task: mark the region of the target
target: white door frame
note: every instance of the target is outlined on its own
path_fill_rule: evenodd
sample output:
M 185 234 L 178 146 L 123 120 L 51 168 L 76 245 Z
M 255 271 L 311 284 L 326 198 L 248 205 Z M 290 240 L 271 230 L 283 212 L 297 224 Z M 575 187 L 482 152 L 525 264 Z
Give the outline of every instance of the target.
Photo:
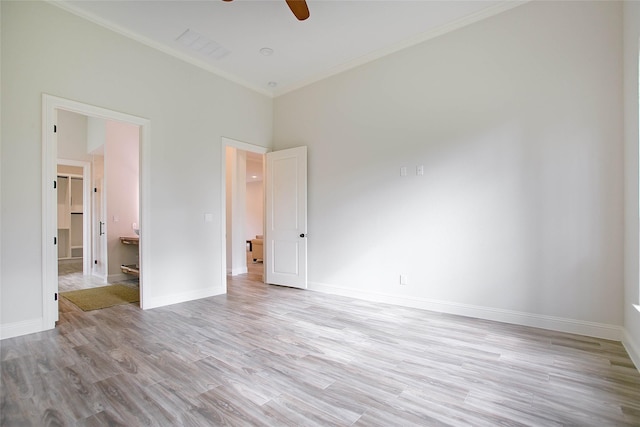
M 226 215 L 226 147 L 232 147 L 238 149 L 263 155 L 270 151 L 268 148 L 255 145 L 226 137 L 222 137 L 221 150 L 221 229 L 221 236 L 223 237 L 221 240 L 221 283 L 223 283 L 225 287 L 225 294 L 227 291 L 227 280 L 226 276 L 227 272 L 226 245 L 227 241 L 226 234 L 226 226 L 227 222 Z
M 87 275 L 91 274 L 92 244 L 92 220 L 91 185 L 91 163 L 87 161 L 82 161 L 66 159 L 57 159 L 57 164 L 69 166 L 82 167 L 83 171 L 83 275 Z
M 61 109 L 93 117 L 124 122 L 140 126 L 140 283 L 140 305 L 144 310 L 149 288 L 143 284 L 150 281 L 151 272 L 149 264 L 152 234 L 150 228 L 149 212 L 150 200 L 150 160 L 151 124 L 150 120 L 127 114 L 46 94 L 42 94 L 42 277 L 43 321 L 42 330 L 53 329 L 58 317 L 58 304 L 55 298 L 57 291 L 57 246 L 53 243 L 57 236 L 57 197 L 54 183 L 57 179 L 57 142 L 54 130 L 57 119 L 56 110 Z

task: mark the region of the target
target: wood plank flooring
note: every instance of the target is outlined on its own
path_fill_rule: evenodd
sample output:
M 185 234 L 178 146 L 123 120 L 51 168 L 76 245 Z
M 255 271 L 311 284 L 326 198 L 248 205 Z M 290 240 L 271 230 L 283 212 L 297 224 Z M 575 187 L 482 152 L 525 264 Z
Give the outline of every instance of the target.
M 63 299 L 59 325 L 55 330 L 1 341 L 1 426 L 278 426 L 521 426 L 640 426 L 640 376 L 620 343 L 592 338 L 434 313 L 252 282 L 255 272 L 251 273 L 231 279 L 227 295 L 145 311 L 131 304 L 85 313 Z

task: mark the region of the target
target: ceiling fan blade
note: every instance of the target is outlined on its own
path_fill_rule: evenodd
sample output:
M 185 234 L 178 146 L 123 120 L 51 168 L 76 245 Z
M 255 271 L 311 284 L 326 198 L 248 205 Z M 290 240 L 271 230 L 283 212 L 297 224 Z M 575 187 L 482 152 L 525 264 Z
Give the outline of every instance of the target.
M 310 15 L 307 5 L 305 0 L 286 0 L 289 7 L 298 20 L 302 21 L 307 19 Z
M 298 20 L 302 21 L 307 19 L 310 15 L 308 7 L 305 0 L 286 0 L 289 7 Z M 230 2 L 233 0 L 222 0 L 226 2 Z

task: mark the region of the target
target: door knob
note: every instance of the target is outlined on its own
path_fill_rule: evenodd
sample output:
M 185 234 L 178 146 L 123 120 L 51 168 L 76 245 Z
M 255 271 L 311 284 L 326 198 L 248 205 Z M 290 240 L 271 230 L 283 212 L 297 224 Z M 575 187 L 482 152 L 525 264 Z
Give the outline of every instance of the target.
M 305 233 L 302 233 L 298 236 L 302 238 L 306 237 L 306 234 Z

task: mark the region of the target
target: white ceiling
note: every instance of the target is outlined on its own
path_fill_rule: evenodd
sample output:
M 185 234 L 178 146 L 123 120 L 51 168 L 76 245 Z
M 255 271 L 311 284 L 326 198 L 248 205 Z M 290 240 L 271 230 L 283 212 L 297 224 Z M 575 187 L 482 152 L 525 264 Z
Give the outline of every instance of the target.
M 463 1 L 451 0 L 436 1 L 418 0 L 307 0 L 311 16 L 306 21 L 298 21 L 289 10 L 285 0 L 237 0 L 230 2 L 219 0 L 193 1 L 189 0 L 99 1 L 60 0 L 53 3 L 77 14 L 241 84 L 269 95 L 276 96 L 337 73 L 518 5 L 522 1 L 488 0 Z M 192 50 L 175 40 L 188 29 L 215 42 L 230 52 L 220 60 Z M 270 57 L 260 54 L 260 48 L 269 47 L 274 51 Z M 276 82 L 276 87 L 269 86 L 269 82 Z

